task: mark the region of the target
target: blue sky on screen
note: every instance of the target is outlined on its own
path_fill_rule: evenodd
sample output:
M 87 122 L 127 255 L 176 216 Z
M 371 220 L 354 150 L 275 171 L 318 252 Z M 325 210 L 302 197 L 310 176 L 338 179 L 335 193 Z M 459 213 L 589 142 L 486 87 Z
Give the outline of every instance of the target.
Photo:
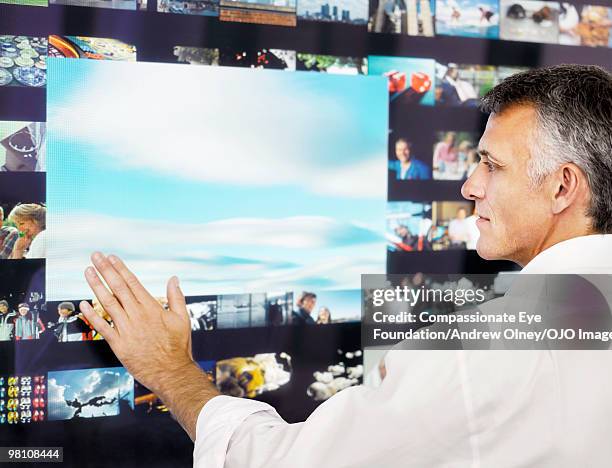
M 305 16 L 308 12 L 311 16 L 316 13 L 321 13 L 321 7 L 326 4 L 330 6 L 330 15 L 335 5 L 338 9 L 338 16 L 340 19 L 342 10 L 348 10 L 350 13 L 350 18 L 352 21 L 360 19 L 359 20 L 367 21 L 368 15 L 368 9 L 369 5 L 367 0 L 299 0 L 297 3 L 297 12 L 299 16 Z
M 384 272 L 387 122 L 387 91 L 385 78 L 215 67 L 189 67 L 179 65 L 48 59 L 48 141 L 47 182 L 50 241 L 47 266 L 47 293 L 49 300 L 77 299 L 91 296 L 81 276 L 93 249 L 121 254 L 155 295 L 164 295 L 166 278 L 177 273 L 186 294 L 216 294 L 301 289 L 359 289 L 361 273 Z

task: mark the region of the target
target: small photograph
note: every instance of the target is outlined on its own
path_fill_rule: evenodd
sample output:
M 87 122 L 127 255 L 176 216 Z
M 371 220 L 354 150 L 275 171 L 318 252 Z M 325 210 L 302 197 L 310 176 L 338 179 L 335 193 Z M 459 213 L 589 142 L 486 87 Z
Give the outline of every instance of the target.
M 83 418 L 114 416 L 134 410 L 134 378 L 122 367 L 75 370 L 48 372 L 48 420 L 65 420 Z
M 46 329 L 42 318 L 45 312 L 45 283 L 44 260 L 26 262 L 0 262 L 0 341 L 39 339 Z
M 363 363 L 362 351 L 358 350 L 345 352 L 339 349 L 338 352 L 338 362 L 330 365 L 325 369 L 320 370 L 313 373 L 314 382 L 309 385 L 305 393 L 315 401 L 320 402 L 328 399 L 335 394 L 349 387 L 362 384 L 363 382 Z
M 77 58 L 101 60 L 132 61 L 136 61 L 137 55 L 135 46 L 127 44 L 115 39 L 95 38 L 79 36 L 65 36 L 51 35 L 49 38 L 48 56 L 56 58 Z
M 0 4 L 22 5 L 23 6 L 32 6 L 47 7 L 48 5 L 48 0 L 0 0 Z
M 389 202 L 387 212 L 387 228 L 386 235 L 388 243 L 388 251 L 394 252 L 399 251 L 411 252 L 416 251 L 432 250 L 431 240 L 432 216 L 431 204 L 406 201 L 407 202 Z
M 479 231 L 476 224 L 478 218 L 475 214 L 474 202 L 464 201 L 435 201 L 432 207 L 432 219 L 433 223 L 432 228 L 439 232 L 443 230 L 444 234 L 441 238 L 437 238 L 435 243 L 432 246 L 434 250 L 457 249 L 464 249 L 475 250 L 479 235 Z
M 42 122 L 0 121 L 0 172 L 26 172 L 45 171 L 45 148 L 46 124 Z
M 367 75 L 368 71 L 367 58 L 345 57 L 301 53 L 297 53 L 296 70 L 301 71 L 308 71 L 321 72 L 333 74 L 350 75 Z
M 297 0 L 277 0 L 273 1 L 263 0 L 220 0 L 220 9 L 219 20 L 224 21 L 260 24 L 264 24 L 293 27 L 297 25 L 296 13 L 297 5 L 296 7 Z
M 462 132 L 448 131 L 448 132 L 436 132 L 436 142 L 433 148 L 433 178 L 437 180 L 463 180 L 468 178 L 478 166 L 480 159 L 477 152 L 479 138 L 478 134 L 471 132 Z
M 187 297 L 186 299 L 188 312 L 190 317 L 191 327 L 192 331 L 209 331 L 217 328 L 217 296 L 207 296 L 203 297 Z
M 405 34 L 411 36 L 417 36 L 434 37 L 435 0 L 369 0 L 370 14 L 368 25 L 369 32 L 384 33 Z
M 5 339 L 11 339 L 11 334 L 14 341 L 39 339 L 41 334 L 45 332 L 46 329 L 40 318 L 41 307 L 37 309 L 32 307 L 28 302 L 19 303 L 15 308 L 16 310 L 11 311 L 11 306 L 8 301 L 2 300 L 0 303 L 0 312 L 2 315 L 2 327 L 3 329 L 1 333 Z
M 296 67 L 296 52 L 291 50 L 273 49 L 241 50 L 238 51 L 225 48 L 221 48 L 219 55 L 219 65 L 224 66 L 249 68 L 272 69 L 295 71 Z
M 612 47 L 612 8 L 603 6 L 589 5 L 580 6 L 567 2 L 561 2 L 559 14 L 559 43 L 563 45 L 585 46 L 596 47 Z
M 81 301 L 64 301 L 62 302 L 47 302 L 46 307 L 42 314 L 42 318 L 48 333 L 53 333 L 58 342 L 64 342 L 87 341 L 101 338 L 84 316 L 78 309 L 78 305 Z
M 218 389 L 222 394 L 237 397 L 253 398 L 264 393 L 272 392 L 289 383 L 292 373 L 291 356 L 284 352 L 279 353 L 267 353 L 257 354 L 251 357 L 238 357 L 217 361 L 216 365 L 215 382 Z
M 559 22 L 560 4 L 556 2 L 533 0 L 501 0 L 500 9 L 501 18 L 500 23 L 500 38 L 506 40 L 556 44 L 559 40 Z
M 45 421 L 47 412 L 46 385 L 46 375 L 0 375 L 0 426 L 7 424 L 26 424 Z
M 303 291 L 295 295 L 296 299 L 293 311 L 291 315 L 291 325 L 323 325 L 337 323 L 360 321 L 361 317 L 361 297 L 360 290 L 342 290 L 332 291 L 325 290 L 317 292 Z
M 436 63 L 436 87 L 435 91 L 436 105 L 444 106 L 463 107 L 477 107 L 480 99 L 496 84 L 497 71 L 495 66 L 485 65 L 470 65 L 451 63 Z
M 337 22 L 359 25 L 365 27 L 368 21 L 368 0 L 299 0 L 298 3 L 297 13 L 300 20 L 312 21 Z
M 294 295 L 293 292 L 279 292 L 277 293 L 268 293 L 266 296 L 266 324 L 269 326 L 277 326 L 289 324 L 293 308 Z
M 405 136 L 394 135 L 390 137 L 393 139 L 392 154 L 389 155 L 389 160 L 388 164 L 391 178 L 398 180 L 427 180 L 432 178 L 432 170 L 430 162 L 426 162 L 421 156 L 414 153 L 413 142 Z
M 217 299 L 217 328 L 221 329 L 228 328 L 244 328 L 262 326 L 266 326 L 266 295 L 262 293 L 258 294 L 238 294 L 220 295 Z
M 46 37 L 15 36 L 11 35 L 0 35 L 0 86 L 16 86 L 35 87 L 39 88 L 46 86 L 46 63 L 48 42 Z
M 527 68 L 501 66 L 497 67 L 489 65 L 471 65 L 451 63 L 436 63 L 436 87 L 435 91 L 436 105 L 441 106 L 466 107 L 477 107 L 481 98 L 492 88 L 504 79 L 516 73 L 527 70 Z
M 423 105 L 433 106 L 435 102 L 435 87 L 433 82 L 435 75 L 435 60 L 429 59 L 379 56 L 369 56 L 368 61 L 368 75 L 382 75 L 388 78 L 388 88 L 391 108 L 401 108 L 405 106 L 418 104 Z
M 470 202 L 441 201 L 443 202 L 424 203 L 404 202 L 388 202 L 387 229 L 388 251 L 393 252 L 402 251 L 407 252 L 458 249 L 475 249 L 479 234 L 476 224 L 477 216 L 474 215 L 474 204 Z
M 134 383 L 134 410 L 136 414 L 143 415 L 170 414 L 169 410 L 165 404 L 160 400 L 158 396 L 136 381 Z M 216 361 L 197 361 L 198 366 L 204 371 L 211 382 L 214 382 L 214 376 L 216 369 Z
M 219 0 L 191 0 L 187 1 L 179 0 L 157 0 L 157 11 L 163 13 L 187 14 L 191 15 L 210 16 L 219 16 Z
M 174 46 L 173 53 L 177 58 L 177 62 L 182 63 L 186 63 L 192 65 L 200 65 L 219 66 L 219 60 L 220 52 L 218 48 L 206 48 L 182 46 Z
M 42 203 L 0 203 L 0 220 L 1 224 L 0 231 L 0 259 L 16 260 L 23 259 L 46 258 L 46 206 Z
M 462 36 L 467 37 L 493 39 L 499 38 L 499 4 L 498 0 L 436 0 L 436 34 L 441 35 Z

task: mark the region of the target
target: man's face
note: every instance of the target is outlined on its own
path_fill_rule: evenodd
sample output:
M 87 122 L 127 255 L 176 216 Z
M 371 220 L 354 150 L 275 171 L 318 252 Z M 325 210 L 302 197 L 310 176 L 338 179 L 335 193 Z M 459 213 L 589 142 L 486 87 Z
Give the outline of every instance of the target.
M 61 317 L 68 317 L 71 315 L 72 311 L 68 309 L 58 309 L 58 312 Z
M 396 156 L 398 160 L 405 163 L 406 162 L 410 159 L 410 150 L 409 146 L 406 142 L 402 141 L 398 141 L 395 146 L 395 150 Z
M 1 305 L 0 303 L 0 313 L 5 314 L 8 312 L 8 308 L 7 305 L 2 303 Z
M 540 187 L 532 187 L 528 174 L 528 163 L 531 157 L 529 146 L 536 123 L 536 111 L 529 105 L 516 105 L 505 109 L 501 114 L 491 114 L 479 143 L 479 152 L 482 159 L 476 170 L 462 186 L 462 196 L 475 201 L 476 212 L 479 217 L 477 224 L 480 234 L 477 246 L 478 255 L 486 259 L 508 259 L 525 266 L 541 249 L 547 232 L 552 222 L 551 202 L 545 195 L 546 182 Z
M 22 307 L 18 309 L 21 316 L 25 316 L 29 312 L 29 308 L 25 307 Z
M 316 298 L 310 297 L 306 297 L 302 302 L 302 308 L 306 310 L 306 311 L 310 313 L 314 308 L 316 304 Z
M 465 209 L 464 208 L 460 208 L 457 212 L 456 217 L 457 219 L 461 220 L 466 218 L 467 213 Z

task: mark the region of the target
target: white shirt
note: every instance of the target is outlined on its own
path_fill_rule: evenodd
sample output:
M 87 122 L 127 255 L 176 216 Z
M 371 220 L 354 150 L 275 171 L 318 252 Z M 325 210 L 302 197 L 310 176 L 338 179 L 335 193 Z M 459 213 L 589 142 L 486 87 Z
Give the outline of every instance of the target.
M 288 424 L 266 403 L 219 395 L 206 403 L 199 414 L 194 452 L 194 468 L 361 467 L 365 468 L 406 467 L 422 468 L 529 467 L 609 467 L 612 463 L 612 445 L 609 439 L 612 428 L 612 355 L 609 351 L 516 351 L 392 350 L 384 357 L 387 374 L 379 387 L 356 386 L 341 391 L 318 407 L 304 423 Z M 612 273 L 612 235 L 597 235 L 578 238 L 560 243 L 539 254 L 523 270 L 529 273 Z

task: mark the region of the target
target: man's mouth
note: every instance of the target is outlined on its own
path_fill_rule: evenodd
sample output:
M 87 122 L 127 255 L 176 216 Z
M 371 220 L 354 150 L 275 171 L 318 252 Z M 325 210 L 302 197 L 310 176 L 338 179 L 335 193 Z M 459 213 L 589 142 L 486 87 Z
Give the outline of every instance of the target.
M 478 218 L 476 222 L 477 226 L 482 226 L 487 223 L 490 222 L 490 219 L 480 214 L 477 214 Z

